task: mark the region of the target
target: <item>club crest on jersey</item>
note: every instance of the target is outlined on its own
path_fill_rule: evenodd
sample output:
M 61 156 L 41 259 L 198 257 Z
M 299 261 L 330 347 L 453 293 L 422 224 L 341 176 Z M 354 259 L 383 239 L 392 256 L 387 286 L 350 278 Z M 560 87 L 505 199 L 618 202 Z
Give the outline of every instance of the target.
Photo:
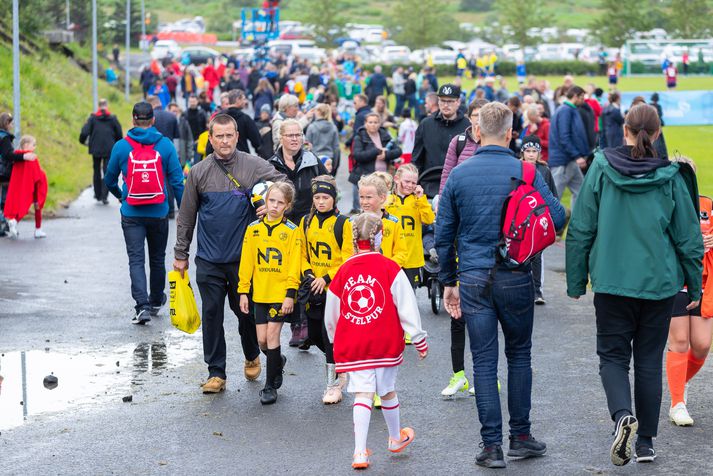
M 357 325 L 365 325 L 380 317 L 384 307 L 385 299 L 385 294 L 383 289 L 376 279 L 368 275 L 363 275 L 359 274 L 356 278 L 352 277 L 345 284 L 345 297 L 342 303 L 345 307 L 344 318 Z
M 280 232 L 279 239 L 282 241 L 287 241 L 288 236 L 286 232 L 282 232 L 281 234 Z

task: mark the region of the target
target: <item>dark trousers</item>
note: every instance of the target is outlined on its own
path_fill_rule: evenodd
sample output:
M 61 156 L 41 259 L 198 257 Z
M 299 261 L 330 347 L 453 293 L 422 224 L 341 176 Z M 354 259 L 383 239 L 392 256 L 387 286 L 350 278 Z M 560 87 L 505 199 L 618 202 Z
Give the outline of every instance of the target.
M 253 360 L 259 356 L 260 350 L 258 345 L 254 315 L 241 313 L 239 306 L 239 297 L 237 291 L 239 262 L 221 264 L 213 263 L 196 257 L 196 280 L 202 300 L 202 326 L 204 358 L 209 370 L 209 377 L 215 377 L 226 378 L 226 347 L 224 327 L 224 308 L 226 295 L 228 298 L 229 306 L 238 319 L 238 327 L 245 359 Z
M 175 198 L 175 194 L 172 187 L 168 184 L 166 184 L 166 192 L 168 196 L 169 211 L 169 215 L 175 214 L 175 205 L 176 201 Z
M 466 324 L 464 319 L 455 319 L 451 317 L 450 321 L 451 347 L 451 355 L 453 372 L 456 373 L 464 370 L 464 358 L 466 334 Z
M 536 295 L 542 295 L 543 273 L 544 275 L 542 252 L 536 254 L 532 260 L 531 265 L 534 286 Z
M 131 217 L 122 216 L 121 222 L 129 261 L 129 270 L 131 281 L 131 290 L 132 296 L 136 303 L 135 309 L 138 311 L 150 307 L 151 305 L 160 306 L 163 301 L 166 277 L 165 258 L 168 235 L 168 222 L 166 218 L 153 218 Z M 150 274 L 150 296 L 147 290 L 147 282 L 145 270 L 145 242 L 148 246 Z
M 394 115 L 398 118 L 401 114 L 406 103 L 406 95 L 404 94 L 396 94 L 396 102 L 394 111 Z
M 653 437 L 657 435 L 662 393 L 662 360 L 667 340 L 674 296 L 661 300 L 649 300 L 598 293 L 594 297 L 597 331 L 597 351 L 600 361 L 600 375 L 607 399 L 609 411 L 612 418 L 621 409 L 633 414 L 629 376 L 629 368 L 633 351 L 634 369 L 634 395 L 639 435 Z
M 325 355 L 327 363 L 334 364 L 333 345 L 329 340 L 324 322 L 324 306 L 320 306 L 306 311 L 308 330 L 308 339 L 321 350 Z
M 103 178 L 107 169 L 109 157 L 93 156 L 93 180 L 94 196 L 96 200 L 105 200 L 108 196 L 108 189 L 104 182 Z
M 473 359 L 476 404 L 481 425 L 481 437 L 485 446 L 502 444 L 502 416 L 500 398 L 497 385 L 498 345 L 498 323 L 503 332 L 508 369 L 508 403 L 510 435 L 517 436 L 530 434 L 530 419 L 532 378 L 531 359 L 531 340 L 533 324 L 534 290 L 530 271 L 512 271 L 500 267 L 492 278 L 488 269 L 460 273 L 460 293 L 462 313 L 467 325 Z

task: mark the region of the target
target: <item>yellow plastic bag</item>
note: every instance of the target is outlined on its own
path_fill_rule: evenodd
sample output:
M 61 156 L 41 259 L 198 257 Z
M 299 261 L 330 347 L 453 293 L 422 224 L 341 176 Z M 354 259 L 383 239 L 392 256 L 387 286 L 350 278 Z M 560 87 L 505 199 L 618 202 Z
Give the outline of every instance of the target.
M 184 275 L 183 279 L 178 271 L 169 271 L 168 276 L 170 291 L 170 313 L 172 325 L 181 331 L 192 334 L 201 326 L 201 320 L 192 288 L 190 284 L 187 271 Z

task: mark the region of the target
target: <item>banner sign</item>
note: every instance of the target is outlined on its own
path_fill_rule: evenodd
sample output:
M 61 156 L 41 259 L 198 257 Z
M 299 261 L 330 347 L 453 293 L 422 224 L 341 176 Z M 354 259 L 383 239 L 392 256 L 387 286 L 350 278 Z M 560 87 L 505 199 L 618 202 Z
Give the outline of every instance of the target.
M 713 125 L 713 91 L 666 91 L 662 92 L 658 92 L 659 98 L 659 103 L 662 107 L 663 111 L 663 121 L 666 126 Z M 648 104 L 653 92 L 621 92 L 621 97 L 622 111 L 629 110 L 632 100 L 637 96 L 641 96 L 645 98 Z

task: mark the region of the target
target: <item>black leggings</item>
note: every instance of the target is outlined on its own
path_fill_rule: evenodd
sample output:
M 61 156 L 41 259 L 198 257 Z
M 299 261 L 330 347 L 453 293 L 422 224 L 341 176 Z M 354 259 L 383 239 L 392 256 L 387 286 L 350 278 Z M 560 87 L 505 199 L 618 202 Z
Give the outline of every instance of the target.
M 329 340 L 323 318 L 324 318 L 324 306 L 319 306 L 321 307 L 311 309 L 305 312 L 307 316 L 308 334 L 308 339 L 324 353 L 328 364 L 334 364 L 333 345 Z
M 464 355 L 465 349 L 466 327 L 464 318 L 458 319 L 451 318 L 451 324 L 450 328 L 451 332 L 451 355 L 453 370 L 454 374 L 464 370 Z

